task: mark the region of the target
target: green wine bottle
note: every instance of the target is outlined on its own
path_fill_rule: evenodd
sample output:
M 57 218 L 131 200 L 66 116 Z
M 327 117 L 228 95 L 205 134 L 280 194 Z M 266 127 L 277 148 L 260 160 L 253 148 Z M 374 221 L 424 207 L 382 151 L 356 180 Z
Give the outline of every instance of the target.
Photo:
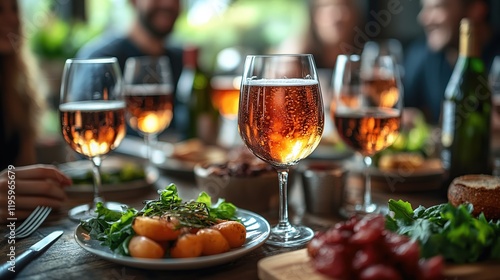
M 441 158 L 445 173 L 444 187 L 447 188 L 453 179 L 459 176 L 467 174 L 490 174 L 490 127 L 492 106 L 491 93 L 485 73 L 485 66 L 480 56 L 480 52 L 475 38 L 474 27 L 469 19 L 462 19 L 460 27 L 459 57 L 445 92 L 445 96 L 442 113 Z
M 183 57 L 184 66 L 178 84 L 178 97 L 181 102 L 187 105 L 187 120 L 185 129 L 186 131 L 186 138 L 198 138 L 203 142 L 209 144 L 215 143 L 217 132 L 217 127 L 218 113 L 214 108 L 211 102 L 210 93 L 209 76 L 199 68 L 198 59 L 199 49 L 194 46 L 188 46 L 184 48 Z

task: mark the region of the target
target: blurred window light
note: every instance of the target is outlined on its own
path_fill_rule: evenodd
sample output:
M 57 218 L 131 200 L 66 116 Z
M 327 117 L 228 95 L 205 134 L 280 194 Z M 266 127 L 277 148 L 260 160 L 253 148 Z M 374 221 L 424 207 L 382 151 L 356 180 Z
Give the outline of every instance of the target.
M 235 48 L 227 48 L 221 51 L 220 51 L 218 55 L 217 56 L 217 65 L 220 69 L 220 70 L 224 72 L 233 71 L 242 63 L 242 54 Z
M 189 24 L 193 26 L 198 26 L 203 25 L 207 23 L 215 17 L 221 16 L 227 9 L 232 0 L 187 0 L 186 3 L 187 19 Z

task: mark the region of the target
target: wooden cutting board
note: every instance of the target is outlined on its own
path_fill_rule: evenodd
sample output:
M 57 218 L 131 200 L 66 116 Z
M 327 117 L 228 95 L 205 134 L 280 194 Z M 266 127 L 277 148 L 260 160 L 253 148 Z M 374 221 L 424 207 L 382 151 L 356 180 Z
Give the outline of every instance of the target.
M 258 275 L 260 280 L 333 280 L 315 271 L 309 261 L 306 249 L 302 249 L 265 258 L 258 262 Z M 496 262 L 494 263 L 488 262 L 488 263 L 457 265 L 452 265 L 446 266 L 444 273 L 446 279 L 455 280 L 475 280 L 500 279 L 500 263 Z

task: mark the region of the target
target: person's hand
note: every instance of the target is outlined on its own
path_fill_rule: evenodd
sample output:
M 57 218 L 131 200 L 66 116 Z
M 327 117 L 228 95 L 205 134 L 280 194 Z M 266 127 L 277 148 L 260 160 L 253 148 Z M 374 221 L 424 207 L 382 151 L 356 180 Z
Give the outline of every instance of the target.
M 6 169 L 0 172 L 0 222 L 5 222 L 7 217 L 12 217 L 8 211 L 9 203 L 11 203 L 11 208 L 15 209 L 14 214 L 17 219 L 24 219 L 38 206 L 48 206 L 54 209 L 60 208 L 67 197 L 64 188 L 72 183 L 71 179 L 66 176 L 54 166 L 50 165 L 31 165 L 20 167 L 10 170 Z

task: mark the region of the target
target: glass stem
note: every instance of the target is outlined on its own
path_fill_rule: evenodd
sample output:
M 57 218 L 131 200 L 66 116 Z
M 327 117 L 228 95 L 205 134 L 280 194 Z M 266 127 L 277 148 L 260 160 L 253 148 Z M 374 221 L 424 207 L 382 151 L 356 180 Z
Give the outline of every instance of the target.
M 146 151 L 147 165 L 149 168 L 152 164 L 152 159 L 151 161 L 152 155 L 152 145 L 156 145 L 157 140 L 156 135 L 157 134 L 146 134 L 144 138 L 146 146 Z
M 288 168 L 283 169 L 277 169 L 279 181 L 279 221 L 277 227 L 281 230 L 285 230 L 291 227 L 291 226 L 288 220 L 288 200 L 287 196 L 288 172 L 289 172 Z
M 96 204 L 99 202 L 104 202 L 104 200 L 101 196 L 101 188 L 102 184 L 101 180 L 100 169 L 102 161 L 102 159 L 100 156 L 96 156 L 91 159 L 91 160 L 93 164 L 93 169 L 92 167 L 93 172 L 94 188 L 93 186 L 94 194 L 93 204 L 90 208 L 90 212 L 96 208 Z
M 370 170 L 372 163 L 372 159 L 369 155 L 364 157 L 365 169 L 365 184 L 364 197 L 363 204 L 365 209 L 369 208 L 372 204 L 371 189 L 371 183 Z

